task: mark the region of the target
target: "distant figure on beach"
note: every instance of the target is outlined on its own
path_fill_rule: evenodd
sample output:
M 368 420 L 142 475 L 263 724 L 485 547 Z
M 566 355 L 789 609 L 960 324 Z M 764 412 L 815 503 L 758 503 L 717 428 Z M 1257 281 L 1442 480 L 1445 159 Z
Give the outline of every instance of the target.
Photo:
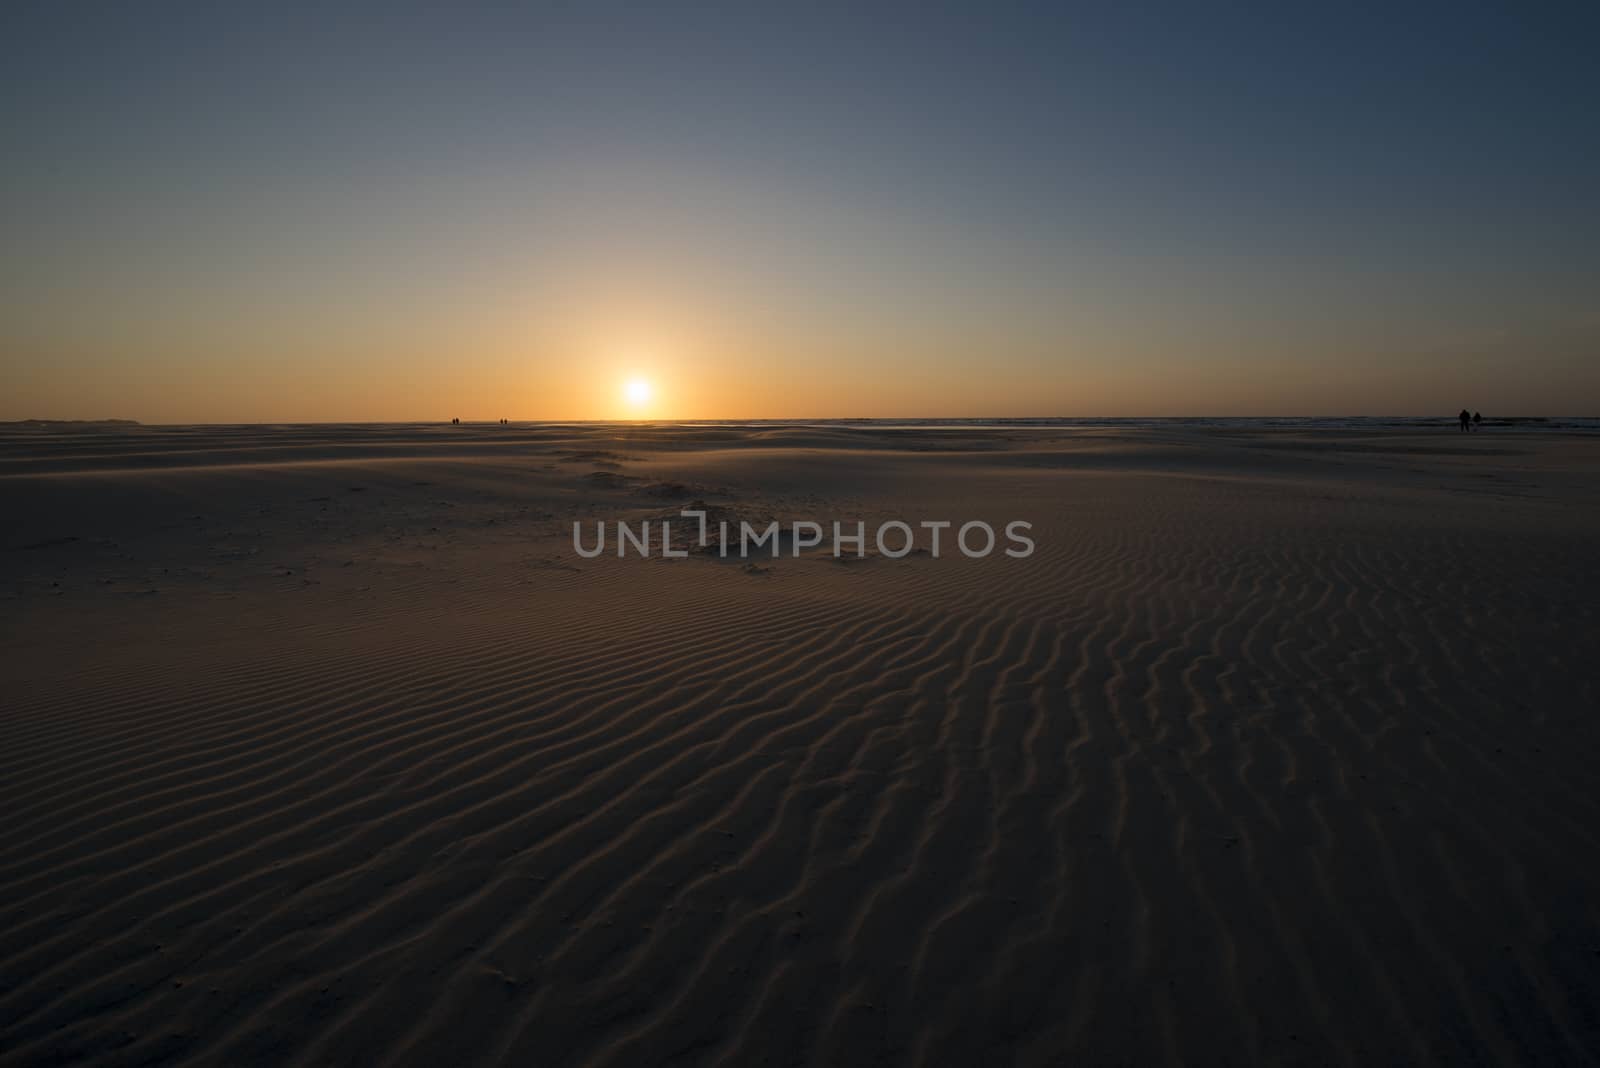
M 1464 407 L 1458 415 L 1461 432 L 1468 432 L 1470 428 L 1470 414 Z
M 460 421 L 458 417 L 452 419 L 452 425 L 459 425 Z M 1465 413 L 1463 413 L 1463 418 L 1465 418 Z
M 1482 417 L 1480 412 L 1474 411 L 1472 418 L 1473 429 L 1475 430 L 1481 428 Z

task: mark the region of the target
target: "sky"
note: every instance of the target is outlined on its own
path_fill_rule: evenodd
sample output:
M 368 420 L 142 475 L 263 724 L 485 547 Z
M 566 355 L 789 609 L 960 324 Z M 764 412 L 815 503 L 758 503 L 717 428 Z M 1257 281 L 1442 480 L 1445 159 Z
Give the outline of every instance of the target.
M 157 423 L 530 419 L 1433 414 L 1600 415 L 1600 6 L 1499 4 L 490 4 L 14 3 L 0 6 L 0 418 L 128 418 Z

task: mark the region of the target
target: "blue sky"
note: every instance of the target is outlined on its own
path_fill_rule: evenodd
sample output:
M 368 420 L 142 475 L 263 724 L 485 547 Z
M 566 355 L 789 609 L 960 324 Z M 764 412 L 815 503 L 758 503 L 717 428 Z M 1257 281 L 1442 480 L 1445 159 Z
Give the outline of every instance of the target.
M 1151 5 L 1121 11 L 1064 5 L 408 5 L 273 9 L 228 5 L 15 5 L 1 14 L 4 251 L 0 253 L 0 418 L 126 416 L 154 421 L 427 418 L 450 414 L 609 418 L 618 380 L 651 376 L 663 417 L 1421 412 L 1467 406 L 1577 415 L 1599 410 L 1600 89 L 1595 6 Z

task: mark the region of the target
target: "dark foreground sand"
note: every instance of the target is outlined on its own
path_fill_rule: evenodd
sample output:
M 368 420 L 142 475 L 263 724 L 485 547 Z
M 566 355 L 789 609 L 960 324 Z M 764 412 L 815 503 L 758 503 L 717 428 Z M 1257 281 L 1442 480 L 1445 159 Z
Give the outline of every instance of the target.
M 394 427 L 11 430 L 0 448 L 0 1064 L 610 1064 L 1596 1063 L 1600 1009 L 1600 440 L 1549 434 L 1172 431 Z M 695 498 L 751 518 L 1031 520 L 1035 556 L 775 561 L 576 559 L 570 522 L 667 515 Z

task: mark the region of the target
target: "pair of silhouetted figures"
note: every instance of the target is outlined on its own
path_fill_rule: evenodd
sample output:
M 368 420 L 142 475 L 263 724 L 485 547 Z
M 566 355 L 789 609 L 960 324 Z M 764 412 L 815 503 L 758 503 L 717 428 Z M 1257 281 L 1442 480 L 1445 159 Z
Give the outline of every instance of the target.
M 1461 432 L 1468 432 L 1477 428 L 1481 425 L 1482 419 L 1481 413 L 1475 412 L 1469 413 L 1466 409 L 1462 409 L 1458 416 Z

